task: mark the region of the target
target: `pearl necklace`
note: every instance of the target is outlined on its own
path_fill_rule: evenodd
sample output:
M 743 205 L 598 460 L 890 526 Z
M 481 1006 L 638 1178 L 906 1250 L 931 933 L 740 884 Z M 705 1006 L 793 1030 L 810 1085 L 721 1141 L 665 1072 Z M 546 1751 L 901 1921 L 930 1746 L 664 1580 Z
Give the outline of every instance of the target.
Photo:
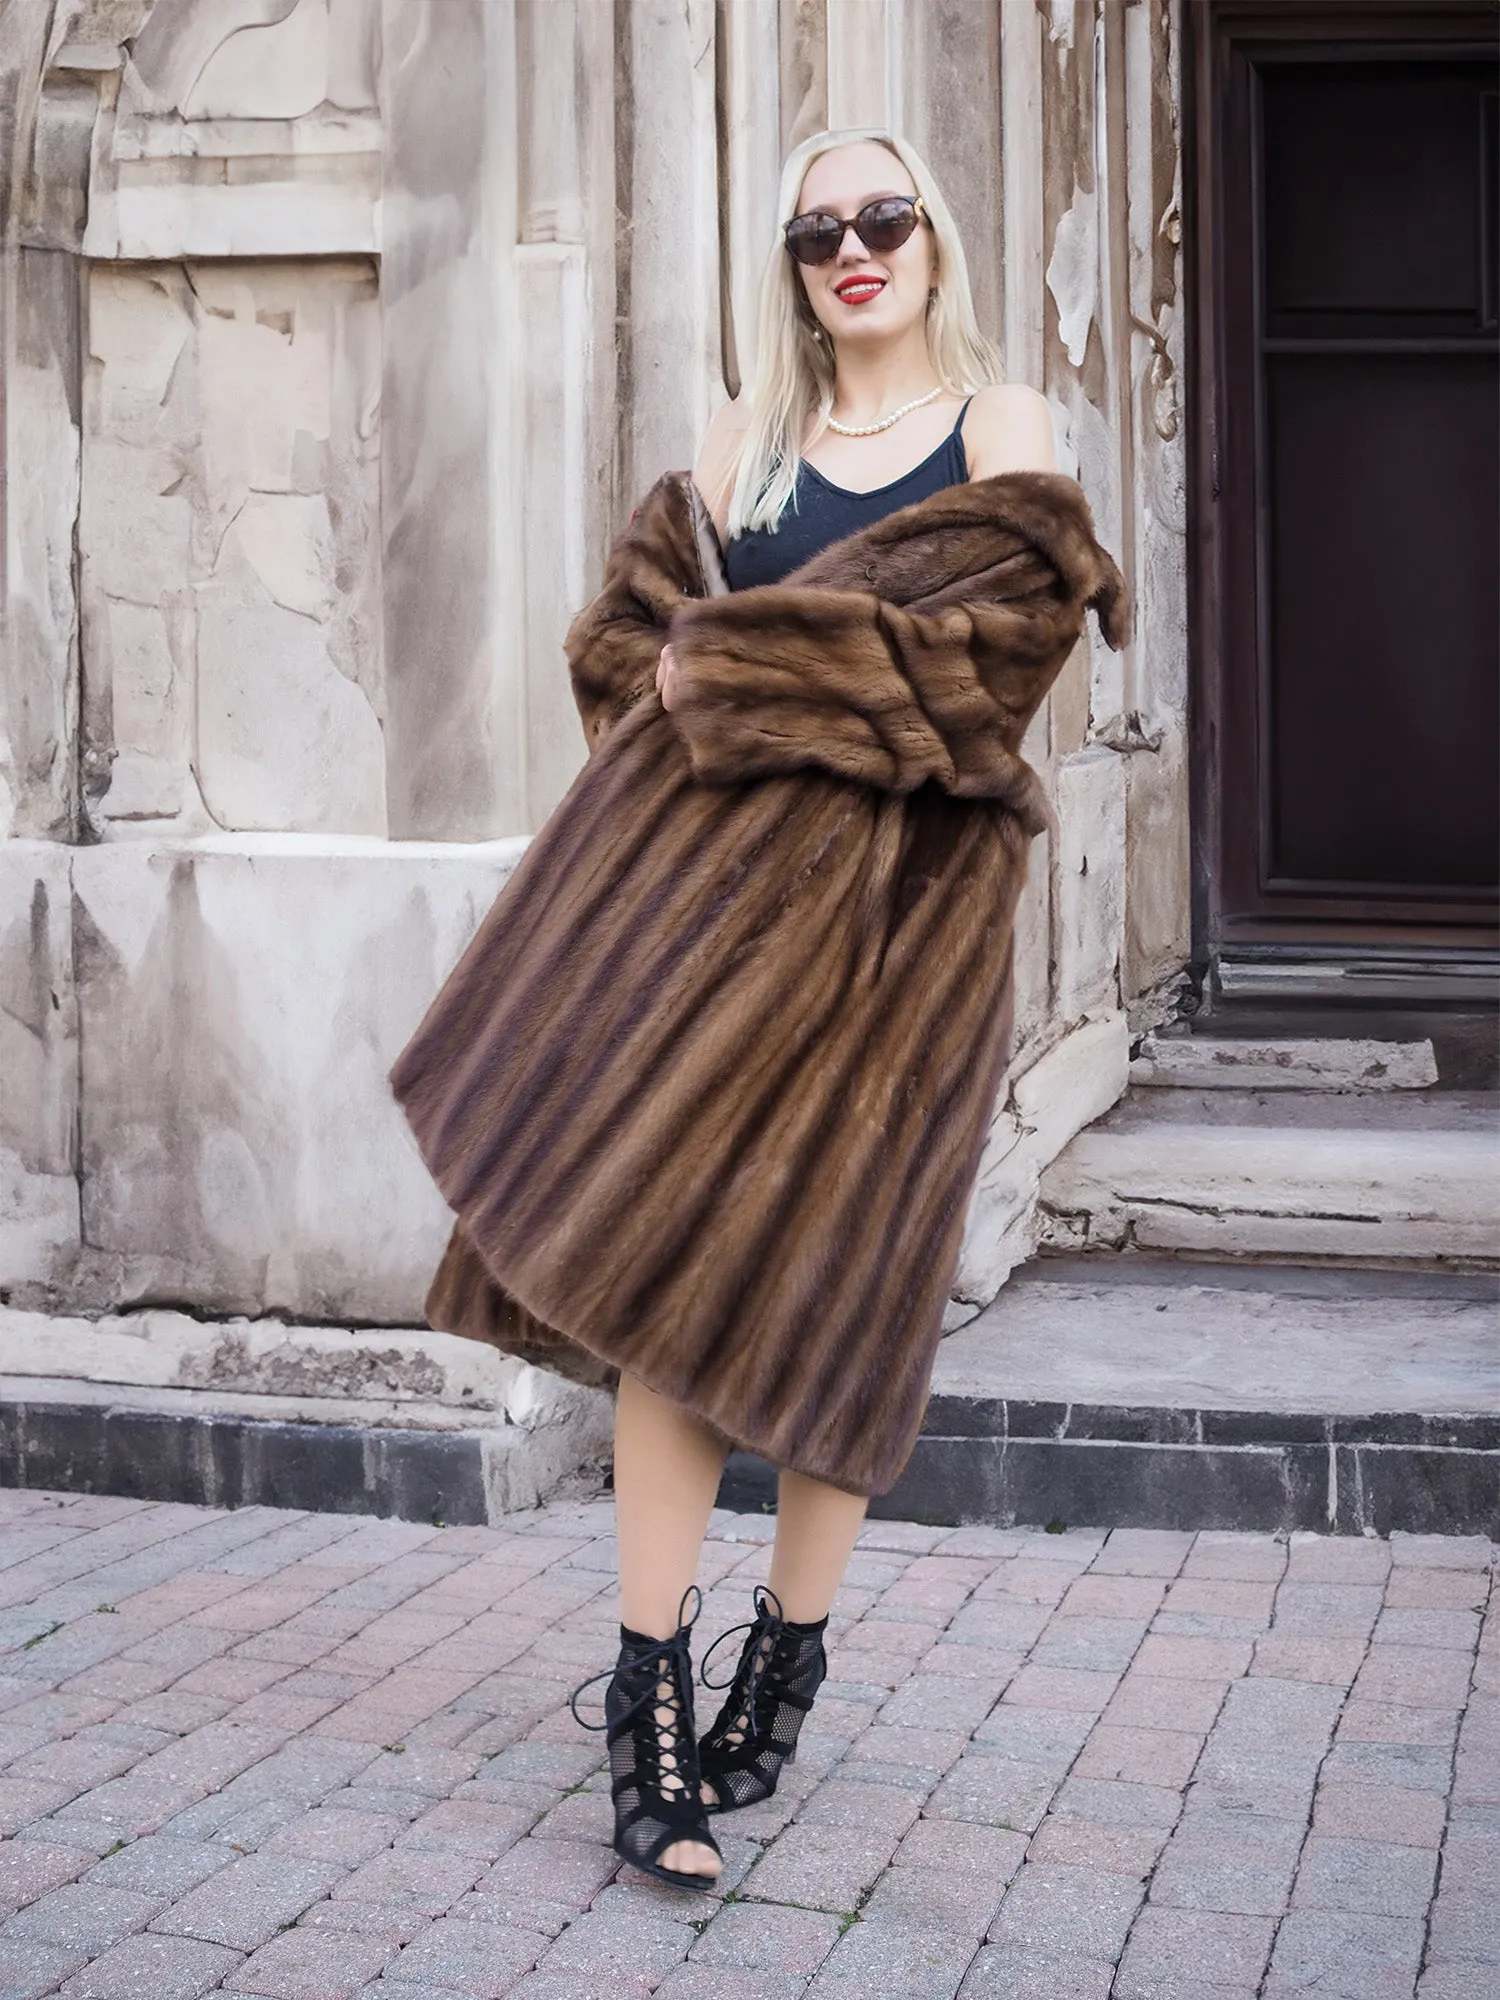
M 838 434 L 849 437 L 858 437 L 872 435 L 886 430 L 907 414 L 935 400 L 943 392 L 940 384 L 926 394 L 902 406 L 881 420 L 866 426 L 847 426 L 828 416 L 828 427 Z

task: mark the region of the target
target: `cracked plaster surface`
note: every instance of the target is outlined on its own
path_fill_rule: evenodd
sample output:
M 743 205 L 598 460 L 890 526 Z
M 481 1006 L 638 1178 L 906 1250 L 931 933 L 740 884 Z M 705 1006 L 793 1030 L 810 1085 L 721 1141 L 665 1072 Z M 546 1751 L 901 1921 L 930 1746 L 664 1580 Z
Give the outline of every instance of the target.
M 378 833 L 386 827 L 378 544 L 378 329 L 374 276 L 361 261 L 93 268 L 82 475 L 83 623 L 86 659 L 85 754 L 96 825 L 108 836 L 131 826 Z

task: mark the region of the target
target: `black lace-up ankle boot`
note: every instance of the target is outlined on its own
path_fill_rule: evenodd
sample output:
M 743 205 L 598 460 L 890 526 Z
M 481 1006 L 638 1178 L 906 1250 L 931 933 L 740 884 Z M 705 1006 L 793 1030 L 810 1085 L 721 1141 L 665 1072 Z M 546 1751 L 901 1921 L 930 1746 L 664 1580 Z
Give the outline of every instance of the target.
M 694 1587 L 681 1601 L 678 1632 L 669 1640 L 656 1640 L 621 1625 L 621 1649 L 617 1665 L 575 1689 L 570 1703 L 576 1720 L 585 1728 L 605 1731 L 610 1758 L 615 1850 L 634 1867 L 674 1887 L 709 1890 L 718 1877 L 663 1867 L 659 1856 L 680 1840 L 702 1843 L 717 1855 L 721 1852 L 708 1827 L 700 1791 L 699 1761 L 693 1726 L 692 1667 L 689 1647 L 691 1623 L 685 1616 L 690 1597 L 702 1601 Z M 604 1723 L 587 1723 L 577 1709 L 578 1696 L 601 1680 L 607 1680 Z
M 794 1761 L 799 1730 L 828 1671 L 823 1641 L 827 1618 L 810 1625 L 785 1620 L 779 1600 L 765 1586 L 756 1586 L 754 1620 L 720 1636 L 703 1661 L 702 1679 L 705 1687 L 730 1689 L 721 1710 L 698 1746 L 703 1785 L 715 1795 L 708 1811 L 726 1811 L 760 1802 L 774 1793 L 783 1765 Z M 747 1634 L 733 1679 L 716 1683 L 708 1680 L 707 1667 L 716 1647 L 741 1631 Z

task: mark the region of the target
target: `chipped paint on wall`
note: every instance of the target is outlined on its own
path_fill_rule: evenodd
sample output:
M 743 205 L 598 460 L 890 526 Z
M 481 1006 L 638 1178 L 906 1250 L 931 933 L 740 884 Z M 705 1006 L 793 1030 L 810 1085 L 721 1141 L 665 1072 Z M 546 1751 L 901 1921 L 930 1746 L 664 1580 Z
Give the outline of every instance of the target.
M 1056 306 L 1058 333 L 1072 368 L 1080 367 L 1084 359 L 1098 301 L 1099 255 L 1097 199 L 1092 191 L 1076 190 L 1072 204 L 1058 222 L 1046 281 Z

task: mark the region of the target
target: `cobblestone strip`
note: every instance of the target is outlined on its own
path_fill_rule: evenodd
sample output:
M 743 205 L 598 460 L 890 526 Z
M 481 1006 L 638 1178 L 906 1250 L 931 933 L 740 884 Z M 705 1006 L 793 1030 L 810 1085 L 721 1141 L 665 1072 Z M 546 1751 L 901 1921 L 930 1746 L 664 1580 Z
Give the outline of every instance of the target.
M 1487 1572 L 1478 1565 L 1479 1549 L 1448 1545 L 1453 1554 L 1468 1553 L 1477 1559 L 1471 1569 L 1419 1568 L 1412 1573 L 1421 1584 L 1422 1611 L 1438 1613 L 1437 1630 L 1444 1630 L 1443 1619 L 1474 1617 L 1479 1629 L 1464 1709 L 1454 1741 L 1448 1800 L 1435 1896 L 1427 1908 L 1418 1991 L 1421 2000 L 1474 2000 L 1500 1989 L 1500 1912 L 1495 1889 L 1500 1882 L 1500 1618 L 1496 1617 L 1497 1580 L 1493 1567 Z
M 1376 2000 L 1411 1994 L 1418 1980 L 1453 1767 L 1453 1746 L 1467 1700 L 1479 1623 L 1474 1611 L 1451 1617 L 1456 1598 L 1482 1596 L 1490 1555 L 1488 1544 L 1398 1536 L 1389 1543 L 1350 1543 L 1344 1564 L 1364 1561 L 1379 1577 L 1383 1590 L 1368 1644 L 1338 1718 L 1336 1740 L 1319 1770 L 1312 1825 L 1300 1858 L 1290 1909 L 1278 1929 L 1265 1992 L 1269 1996 L 1347 1987 Z
M 235 1515 L 0 1493 L 0 1544 L 34 1589 L 0 1650 L 0 2000 L 247 1993 L 278 2000 L 590 2000 L 863 2000 L 1275 1999 L 1307 1991 L 1379 1999 L 1475 2000 L 1500 1986 L 1492 1909 L 1500 1826 L 1496 1779 L 1500 1681 L 1487 1544 L 1399 1537 L 1389 1544 L 1325 1538 L 867 1526 L 830 1622 L 831 1676 L 776 1797 L 719 1823 L 727 1867 L 712 1895 L 687 1897 L 617 1868 L 599 1744 L 580 1737 L 565 1698 L 614 1651 L 612 1512 L 607 1501 L 546 1508 L 495 1531 L 294 1515 Z M 704 1554 L 702 1641 L 745 1618 L 768 1561 L 769 1519 L 716 1514 Z M 35 1602 L 73 1607 L 49 1637 L 36 1636 Z

